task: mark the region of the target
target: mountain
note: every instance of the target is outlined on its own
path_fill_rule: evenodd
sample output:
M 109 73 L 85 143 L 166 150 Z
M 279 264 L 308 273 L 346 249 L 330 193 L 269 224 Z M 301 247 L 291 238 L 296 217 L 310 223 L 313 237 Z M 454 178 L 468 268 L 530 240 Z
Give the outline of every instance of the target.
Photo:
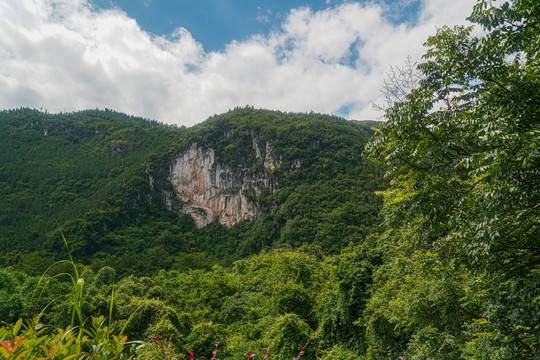
M 360 154 L 372 131 L 368 125 L 319 114 L 296 114 L 254 109 L 246 107 L 215 116 L 192 128 L 178 128 L 110 111 L 90 110 L 67 114 L 49 114 L 27 109 L 0 112 L 0 195 L 3 200 L 0 206 L 0 242 L 5 251 L 1 262 L 35 275 L 54 260 L 66 257 L 63 233 L 77 261 L 99 267 L 106 265 L 114 266 L 120 274 L 146 273 L 162 269 L 208 267 L 217 262 L 224 264 L 262 250 L 289 246 L 296 248 L 303 245 L 318 246 L 326 253 L 337 253 L 348 244 L 360 242 L 378 222 L 377 215 L 383 200 L 374 193 L 384 188 L 381 167 L 365 162 Z
M 467 20 L 486 30 L 480 33 L 471 27 L 442 27 L 426 41 L 427 50 L 419 67 L 394 68 L 383 90 L 389 103 L 383 124 L 350 121 L 316 114 L 289 114 L 244 108 L 214 117 L 191 129 L 177 129 L 107 111 L 52 115 L 24 109 L 2 113 L 0 125 L 2 266 L 0 272 L 0 352 L 4 358 L 178 358 L 346 360 L 443 359 L 540 359 L 540 216 L 540 157 L 539 100 L 538 4 L 528 1 L 505 2 L 499 9 L 481 0 Z M 381 168 L 363 161 L 363 155 L 385 167 L 386 175 L 391 178 L 380 214 Z M 36 271 L 56 258 L 68 258 L 60 226 L 76 260 L 59 261 L 42 275 Z M 405 95 L 411 79 L 421 80 Z

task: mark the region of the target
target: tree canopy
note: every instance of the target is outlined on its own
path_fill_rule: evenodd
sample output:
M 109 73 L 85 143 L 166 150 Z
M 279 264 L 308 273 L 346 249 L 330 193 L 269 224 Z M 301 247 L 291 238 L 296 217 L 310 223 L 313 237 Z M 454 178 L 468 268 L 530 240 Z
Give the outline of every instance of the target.
M 482 28 L 483 34 L 473 27 L 442 27 L 425 44 L 428 49 L 418 69 L 421 81 L 406 97 L 386 110 L 386 121 L 367 147 L 370 158 L 387 166 L 387 175 L 392 178 L 391 187 L 386 193 L 384 214 L 388 230 L 386 240 L 400 247 L 393 262 L 395 266 L 404 261 L 413 263 L 399 271 L 393 270 L 393 276 L 421 276 L 425 285 L 434 288 L 443 285 L 437 278 L 446 280 L 444 287 L 455 287 L 447 293 L 448 306 L 455 306 L 458 314 L 452 321 L 444 320 L 432 325 L 455 340 L 460 335 L 468 347 L 454 347 L 455 357 L 474 354 L 480 358 L 508 358 L 508 354 L 524 353 L 522 358 L 538 358 L 540 349 L 539 307 L 540 263 L 540 45 L 540 7 L 538 3 L 518 0 L 496 8 L 487 1 L 478 1 L 469 20 Z M 420 291 L 387 274 L 390 283 L 406 293 L 420 295 Z M 413 350 L 415 337 L 419 337 L 418 328 L 427 324 L 417 324 L 415 330 L 407 329 L 410 354 L 418 354 L 420 349 Z M 500 355 L 480 355 L 488 347 Z M 400 323 L 404 316 L 385 314 L 398 317 L 391 320 Z M 387 292 L 384 296 L 393 297 L 396 293 Z M 460 325 L 451 329 L 450 322 Z M 427 302 L 432 296 L 424 295 Z
M 427 53 L 415 70 L 410 63 L 402 71 L 414 70 L 385 83 L 390 101 L 383 124 L 373 123 L 372 133 L 362 124 L 317 114 L 292 114 L 242 108 L 214 117 L 192 129 L 169 129 L 120 115 L 92 111 L 57 117 L 26 110 L 0 113 L 0 150 L 11 146 L 19 151 L 35 141 L 27 160 L 47 160 L 50 165 L 34 173 L 31 162 L 20 172 L 11 152 L 0 151 L 0 190 L 5 200 L 0 209 L 0 242 L 4 247 L 25 240 L 0 260 L 13 266 L 0 270 L 0 321 L 13 323 L 0 327 L 0 350 L 5 358 L 47 356 L 54 345 L 61 357 L 128 358 L 126 337 L 151 341 L 139 358 L 165 358 L 192 350 L 208 359 L 219 340 L 219 358 L 261 358 L 270 344 L 273 359 L 291 359 L 307 339 L 312 339 L 303 359 L 417 360 L 426 359 L 540 359 L 540 3 L 517 0 L 494 7 L 490 1 L 479 0 L 469 19 L 476 27 L 442 27 L 426 41 Z M 190 217 L 178 217 L 158 201 L 148 202 L 146 171 L 156 174 L 194 141 L 214 149 L 220 162 L 262 170 L 251 148 L 255 136 L 271 141 L 286 167 L 272 170 L 279 184 L 274 193 L 262 192 L 255 200 L 266 212 L 261 222 L 244 221 L 228 229 L 214 222 L 198 230 Z M 40 200 L 61 197 L 61 214 L 71 221 L 66 227 L 74 255 L 82 255 L 87 266 L 61 260 L 42 278 L 34 276 L 36 268 L 49 265 L 41 252 L 23 252 L 42 238 L 61 238 L 59 232 L 25 234 L 22 224 L 48 206 Z M 35 321 L 22 328 L 22 320 L 38 313 L 45 328 L 39 328 Z M 367 136 L 375 134 L 366 147 L 368 157 L 383 166 L 369 163 L 361 156 Z M 384 171 L 391 180 L 388 191 L 378 175 Z M 58 255 L 60 251 L 48 243 L 42 248 Z M 64 162 L 57 149 L 71 149 Z M 381 218 L 378 214 L 382 191 L 385 199 Z M 393 92 L 401 79 L 406 81 L 398 92 Z M 86 335 L 74 339 L 73 328 Z M 288 166 L 301 159 L 301 168 Z M 33 225 L 40 225 L 49 211 Z M 47 179 L 43 188 L 34 186 Z

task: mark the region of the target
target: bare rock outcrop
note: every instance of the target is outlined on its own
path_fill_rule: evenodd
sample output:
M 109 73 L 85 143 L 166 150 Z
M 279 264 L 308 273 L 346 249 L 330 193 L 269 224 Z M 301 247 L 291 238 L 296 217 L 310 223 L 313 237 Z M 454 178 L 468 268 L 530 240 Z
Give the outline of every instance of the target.
M 187 150 L 183 152 L 170 164 L 169 173 L 169 178 L 174 188 L 176 195 L 183 203 L 181 211 L 191 215 L 199 228 L 217 219 L 219 223 L 229 227 L 243 220 L 258 220 L 264 215 L 253 199 L 265 188 L 272 192 L 274 186 L 273 181 L 265 172 L 252 173 L 248 168 L 233 168 L 229 165 L 216 162 L 214 150 L 193 143 Z M 270 147 L 266 142 L 265 156 L 262 155 L 255 139 L 254 141 L 254 149 L 257 159 L 263 163 L 267 169 L 274 169 L 279 163 L 272 158 Z M 166 199 L 167 206 L 172 207 L 171 199 Z

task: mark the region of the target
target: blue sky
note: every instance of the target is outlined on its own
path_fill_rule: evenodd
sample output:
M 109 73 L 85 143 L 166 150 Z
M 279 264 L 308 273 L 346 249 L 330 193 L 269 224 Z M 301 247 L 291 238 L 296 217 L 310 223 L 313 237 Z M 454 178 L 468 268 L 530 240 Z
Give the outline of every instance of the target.
M 24 0 L 1 0 L 0 6 L 0 109 L 31 107 L 56 112 L 76 111 L 91 108 L 107 108 L 172 124 L 189 126 L 236 107 L 249 105 L 258 108 L 296 112 L 315 112 L 340 115 L 348 119 L 368 120 L 381 117 L 372 104 L 385 102 L 379 90 L 390 67 L 402 65 L 408 56 L 419 61 L 425 51 L 422 44 L 439 26 L 465 24 L 474 4 L 473 0 L 311 0 Z
M 308 7 L 314 11 L 318 11 L 351 1 L 335 0 L 318 0 L 314 1 L 296 0 L 93 0 L 96 6 L 103 9 L 119 8 L 126 12 L 128 16 L 134 18 L 142 29 L 156 35 L 166 35 L 172 33 L 177 27 L 184 27 L 201 43 L 206 51 L 218 51 L 223 49 L 225 45 L 233 41 L 242 41 L 254 34 L 267 34 L 273 30 L 278 30 L 280 25 L 291 9 Z M 393 0 L 379 1 L 385 8 L 385 15 L 393 24 L 408 23 L 415 23 L 422 5 L 421 0 L 415 0 L 405 3 Z

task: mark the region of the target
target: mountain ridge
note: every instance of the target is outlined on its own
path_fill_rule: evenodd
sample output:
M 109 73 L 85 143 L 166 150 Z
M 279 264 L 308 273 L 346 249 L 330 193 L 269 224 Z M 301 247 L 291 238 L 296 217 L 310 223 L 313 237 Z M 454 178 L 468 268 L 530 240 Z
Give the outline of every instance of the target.
M 375 225 L 381 202 L 373 192 L 383 188 L 381 168 L 362 161 L 361 153 L 371 131 L 367 126 L 327 115 L 286 113 L 245 107 L 215 116 L 191 128 L 179 128 L 110 111 L 89 110 L 76 113 L 51 115 L 28 109 L 2 112 L 0 116 L 3 137 L 1 191 L 6 200 L 0 212 L 1 242 L 9 251 L 1 262 L 37 273 L 27 258 L 30 252 L 35 263 L 49 263 L 64 253 L 60 229 L 65 233 L 74 254 L 84 263 L 129 268 L 129 261 L 118 261 L 142 252 L 155 251 L 176 256 L 198 253 L 217 261 L 228 261 L 271 248 L 316 243 L 332 254 L 350 242 L 357 242 Z M 212 152 L 215 162 L 206 165 L 207 178 L 216 165 L 232 174 L 242 174 L 242 182 L 235 181 L 233 177 L 218 177 L 222 184 L 230 183 L 230 188 L 219 188 L 214 181 L 213 188 L 222 209 L 207 208 L 204 225 L 182 214 L 192 215 L 205 208 L 196 205 L 193 190 L 202 190 L 200 180 L 196 185 L 187 175 L 184 188 L 192 192 L 183 196 L 171 173 L 175 161 L 193 146 L 201 151 Z M 338 239 L 328 231 L 329 221 L 322 218 L 336 210 L 333 220 L 344 234 Z M 350 220 L 342 222 L 338 213 L 349 206 Z M 354 198 L 362 199 L 365 209 L 350 203 Z M 352 188 L 360 189 L 349 199 L 343 194 Z M 243 213 L 233 213 L 238 206 L 244 206 Z M 247 180 L 255 182 L 247 187 Z

